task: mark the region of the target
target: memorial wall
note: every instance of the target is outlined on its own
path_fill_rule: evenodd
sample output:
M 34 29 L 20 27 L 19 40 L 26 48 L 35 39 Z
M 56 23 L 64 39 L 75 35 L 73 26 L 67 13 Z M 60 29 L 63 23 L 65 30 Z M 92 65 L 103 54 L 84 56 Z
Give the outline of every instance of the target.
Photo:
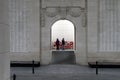
M 118 0 L 100 0 L 99 3 L 99 51 L 115 52 L 120 52 L 120 15 L 119 17 L 120 11 L 120 1 Z
M 100 61 L 120 61 L 120 53 L 119 55 L 120 49 L 120 19 L 119 15 L 120 11 L 120 1 L 118 0 L 42 0 L 42 4 L 40 0 L 9 0 L 9 12 L 10 32 L 10 49 L 11 61 L 29 61 L 33 60 L 40 61 L 42 65 L 43 64 L 51 64 L 52 57 L 51 52 L 52 52 L 51 41 L 52 40 L 51 35 L 51 28 L 54 23 L 59 20 L 67 20 L 71 21 L 74 25 L 75 29 L 74 35 L 75 35 L 74 43 L 75 47 L 73 51 L 75 52 L 76 59 L 76 63 L 79 64 L 87 64 L 87 62 L 92 62 L 97 60 Z
M 118 62 L 120 61 L 119 57 L 120 59 L 120 24 L 119 26 L 120 20 L 119 14 L 120 12 L 120 8 L 119 10 L 120 6 L 120 1 L 118 0 L 90 0 L 90 1 L 88 0 L 88 17 L 87 15 L 88 19 L 88 33 L 87 31 L 88 35 L 88 40 L 87 38 L 88 44 L 88 51 L 87 51 L 88 62 L 93 62 L 97 61 L 106 62 Z M 94 5 L 91 5 L 92 4 Z
M 9 23 L 8 18 L 9 20 L 8 15 L 9 11 L 8 6 L 9 0 L 0 0 L 0 80 L 10 80 L 10 60 L 9 56 L 10 46 L 10 39 L 9 41 L 10 37 L 10 34 L 9 36 L 10 30 L 9 32 L 10 27 L 9 29 Z
M 40 40 L 39 42 L 40 36 L 39 37 L 40 33 L 39 16 L 40 18 L 39 9 L 39 0 L 9 0 L 9 14 L 10 30 L 10 48 L 11 56 L 11 60 L 18 60 L 22 61 L 27 60 L 39 60 L 39 53 L 40 47 L 39 49 L 40 44 Z

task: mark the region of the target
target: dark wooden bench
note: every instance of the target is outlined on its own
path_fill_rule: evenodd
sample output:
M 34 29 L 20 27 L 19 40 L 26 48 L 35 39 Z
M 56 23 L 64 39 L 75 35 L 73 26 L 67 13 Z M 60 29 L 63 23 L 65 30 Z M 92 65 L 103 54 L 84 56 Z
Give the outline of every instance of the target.
M 97 67 L 100 68 L 120 68 L 120 62 L 99 62 L 98 60 L 97 65 Z M 89 67 L 94 68 L 96 68 L 96 62 L 88 62 Z
M 11 61 L 10 64 L 11 67 L 32 67 L 33 65 L 33 61 Z M 40 62 L 38 61 L 34 61 L 34 67 L 39 67 L 40 66 Z

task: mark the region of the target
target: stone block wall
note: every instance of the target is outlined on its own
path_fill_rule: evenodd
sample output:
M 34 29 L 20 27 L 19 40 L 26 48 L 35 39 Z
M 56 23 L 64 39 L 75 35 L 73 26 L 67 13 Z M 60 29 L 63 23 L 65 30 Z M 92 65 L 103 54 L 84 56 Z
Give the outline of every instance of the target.
M 0 0 L 0 80 L 10 80 L 10 61 L 9 57 L 10 45 L 9 46 L 10 42 L 9 41 L 10 37 L 9 32 L 10 34 L 9 28 L 10 30 L 9 25 L 9 23 L 8 18 L 9 20 L 8 15 L 9 9 L 8 8 L 8 4 L 9 0 Z
M 41 60 L 42 65 L 43 64 L 50 64 L 52 56 L 51 55 L 51 28 L 54 23 L 58 20 L 63 19 L 69 20 L 74 23 L 75 29 L 75 45 L 76 63 L 79 64 L 87 64 L 87 62 L 99 60 L 106 61 L 120 61 L 119 56 L 120 58 L 120 53 L 119 55 L 120 49 L 120 37 L 119 32 L 120 34 L 119 21 L 120 21 L 119 16 L 120 11 L 119 7 L 120 1 L 118 0 L 57 0 L 59 1 L 53 0 L 42 0 L 42 3 L 40 3 L 40 0 L 9 0 L 9 4 L 10 26 L 10 42 L 11 60 L 20 60 L 27 61 L 35 59 L 33 60 Z M 40 10 L 40 4 L 42 4 L 42 10 Z M 42 16 L 40 13 L 40 11 L 42 11 Z M 40 27 L 40 23 L 41 21 L 41 26 Z M 40 19 L 41 16 L 41 20 Z
M 98 60 L 96 61 L 114 62 L 118 62 L 120 61 L 119 56 L 120 58 L 120 42 L 119 44 L 120 40 L 120 34 L 119 36 L 120 30 L 119 23 L 120 19 L 119 15 L 120 9 L 119 10 L 120 5 L 119 7 L 120 1 L 118 0 L 88 0 L 88 41 L 87 39 L 88 43 L 88 54 L 87 52 L 88 58 L 88 62 L 92 62 Z
M 9 0 L 9 16 L 10 20 L 9 18 L 10 26 L 10 44 L 11 60 L 25 61 L 28 60 L 35 60 L 39 61 L 39 56 L 40 58 L 39 54 L 40 48 L 40 28 L 39 21 L 40 23 L 39 17 L 40 19 L 39 8 L 39 0 L 34 0 L 36 1 L 32 0 Z

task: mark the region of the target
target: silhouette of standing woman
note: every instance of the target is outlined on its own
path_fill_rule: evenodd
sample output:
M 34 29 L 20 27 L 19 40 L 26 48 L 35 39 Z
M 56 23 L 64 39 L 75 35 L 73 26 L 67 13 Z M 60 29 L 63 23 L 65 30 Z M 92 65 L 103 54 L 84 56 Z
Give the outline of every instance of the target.
M 58 38 L 57 37 L 56 44 L 56 50 L 60 50 L 59 49 L 60 42 Z
M 63 37 L 62 42 L 62 50 L 64 50 L 65 41 Z

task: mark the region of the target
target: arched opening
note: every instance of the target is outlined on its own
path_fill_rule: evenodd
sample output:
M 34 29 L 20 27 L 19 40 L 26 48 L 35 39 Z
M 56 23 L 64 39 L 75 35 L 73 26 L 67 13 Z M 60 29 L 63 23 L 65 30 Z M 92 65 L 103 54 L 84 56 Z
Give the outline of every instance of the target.
M 75 29 L 74 25 L 71 21 L 67 20 L 59 20 L 57 21 L 52 25 L 51 30 L 51 47 L 52 45 L 51 49 L 53 50 L 56 49 L 56 44 L 55 44 L 57 37 L 59 39 L 60 43 L 59 49 L 60 48 L 61 50 L 62 46 L 62 42 L 61 44 L 63 37 L 65 41 L 64 51 L 65 50 L 74 50 L 75 48 Z

